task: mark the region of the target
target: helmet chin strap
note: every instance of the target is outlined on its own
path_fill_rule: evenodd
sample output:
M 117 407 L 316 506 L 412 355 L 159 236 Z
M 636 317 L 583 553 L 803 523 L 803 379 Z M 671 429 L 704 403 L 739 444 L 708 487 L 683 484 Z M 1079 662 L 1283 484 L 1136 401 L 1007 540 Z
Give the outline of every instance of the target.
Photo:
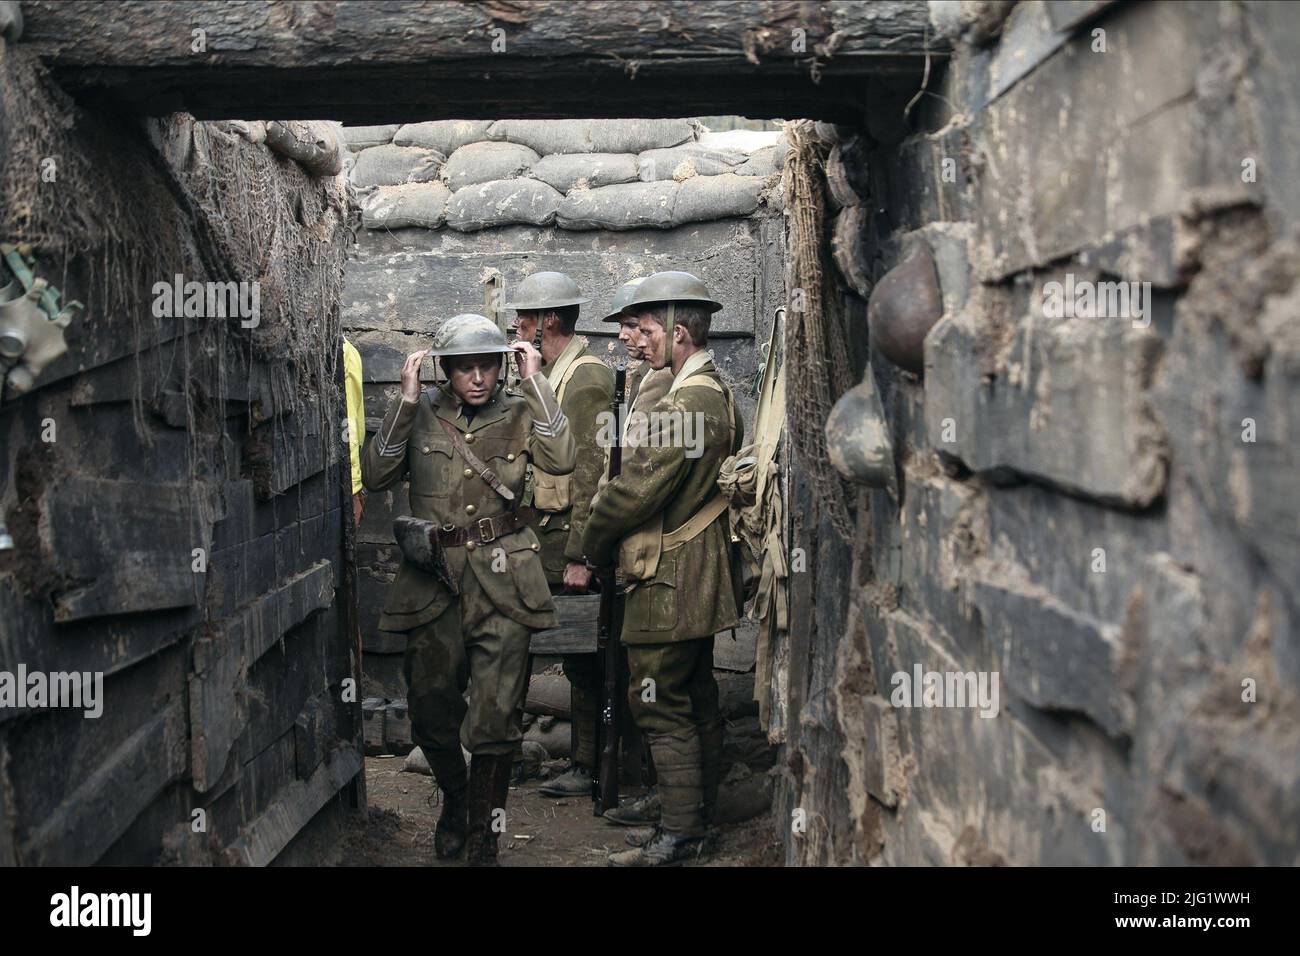
M 675 317 L 675 302 L 670 301 L 667 308 L 666 321 L 665 325 L 666 339 L 665 349 L 666 355 L 666 363 L 665 367 L 671 369 L 674 343 Z
M 543 326 L 545 319 L 546 312 L 540 312 L 537 319 L 536 329 L 532 345 L 541 355 L 543 335 Z

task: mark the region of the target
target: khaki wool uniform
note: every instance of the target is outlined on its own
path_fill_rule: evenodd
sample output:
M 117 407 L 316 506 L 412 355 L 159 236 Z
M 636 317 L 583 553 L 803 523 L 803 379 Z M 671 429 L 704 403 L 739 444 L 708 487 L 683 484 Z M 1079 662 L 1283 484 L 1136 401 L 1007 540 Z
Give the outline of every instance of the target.
M 664 829 L 678 836 L 703 836 L 720 777 L 722 730 L 717 684 L 712 674 L 713 635 L 738 623 L 741 610 L 740 570 L 724 509 L 684 544 L 678 531 L 718 495 L 716 481 L 723 461 L 742 447 L 743 423 L 707 352 L 700 350 L 688 358 L 666 394 L 649 408 L 650 424 L 646 440 L 626 457 L 621 474 L 603 486 L 592 505 L 584 538 L 585 554 L 594 565 L 607 564 L 634 533 L 662 517 L 663 545 L 653 576 L 631 583 L 624 611 L 622 641 L 627 645 L 630 675 L 629 704 L 638 726 L 648 736 L 658 774 Z M 673 441 L 669 423 L 698 414 L 703 418 L 702 454 L 692 459 L 681 441 Z M 647 680 L 653 681 L 654 701 L 643 700 Z M 632 565 L 625 555 L 619 562 L 626 571 Z M 645 397 L 649 376 L 640 389 Z
M 560 355 L 543 370 L 556 393 L 574 439 L 578 461 L 571 475 L 555 476 L 535 467 L 533 478 L 534 505 L 540 513 L 531 526 L 540 539 L 542 562 L 552 593 L 563 593 L 563 573 L 569 562 L 583 564 L 582 537 L 591 501 L 602 473 L 604 454 L 599 442 L 600 415 L 610 411 L 615 383 L 612 371 L 589 348 L 586 338 L 574 336 Z M 598 705 L 599 682 L 593 654 L 564 655 L 562 668 L 572 687 L 572 706 L 577 745 L 572 762 L 590 768 L 595 762 L 595 722 Z
M 542 562 L 549 585 L 562 588 L 564 571 L 568 562 L 583 564 L 582 539 L 588 513 L 603 467 L 604 453 L 598 440 L 602 414 L 609 412 L 613 397 L 614 377 L 609 367 L 592 352 L 585 338 L 575 335 L 556 360 L 543 371 L 556 394 L 573 436 L 577 459 L 571 475 L 554 476 L 535 466 L 533 478 L 534 504 L 540 516 L 531 524 L 540 539 Z
M 439 579 L 404 560 L 392 586 L 379 625 L 381 629 L 407 633 L 405 668 L 413 741 L 431 757 L 463 746 L 473 754 L 506 755 L 521 741 L 522 704 L 526 692 L 529 633 L 555 626 L 554 606 L 540 558 L 540 541 L 527 525 L 487 540 L 446 548 L 446 555 L 461 593 L 455 596 Z M 571 429 L 544 374 L 538 373 L 520 382 L 518 391 L 501 390 L 468 419 L 448 385 L 423 390 L 418 404 L 396 399 L 367 448 L 362 465 L 364 485 L 373 492 L 385 489 L 408 477 L 412 516 L 441 525 L 483 530 L 487 519 L 503 515 L 521 500 L 528 463 L 557 476 L 571 473 L 576 460 Z M 514 495 L 513 503 L 500 496 L 458 453 L 440 421 L 452 424 L 468 447 Z

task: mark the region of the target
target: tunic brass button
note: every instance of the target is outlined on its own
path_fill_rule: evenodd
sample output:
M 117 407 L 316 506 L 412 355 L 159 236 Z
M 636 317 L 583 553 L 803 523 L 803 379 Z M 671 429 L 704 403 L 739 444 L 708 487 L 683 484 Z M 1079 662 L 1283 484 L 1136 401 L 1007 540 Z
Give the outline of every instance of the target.
M 467 551 L 471 551 L 475 549 L 476 545 L 475 541 L 467 541 L 465 545 Z
M 471 432 L 465 435 L 465 441 L 468 445 L 474 443 L 475 439 L 475 434 Z
M 570 524 L 566 522 L 563 526 L 563 530 L 567 530 L 566 531 L 570 529 Z
M 535 543 L 530 546 L 533 551 L 538 551 L 540 548 L 539 544 Z
M 515 460 L 516 456 L 514 453 L 509 453 L 507 456 L 507 461 L 512 462 Z
M 463 475 L 466 479 L 473 477 L 474 473 L 472 469 L 468 468 L 464 468 Z
M 468 504 L 465 509 L 467 514 L 471 516 L 476 513 L 477 509 L 474 504 Z
M 430 446 L 425 445 L 427 446 L 423 446 L 422 451 L 423 453 L 428 454 L 432 451 L 431 450 Z

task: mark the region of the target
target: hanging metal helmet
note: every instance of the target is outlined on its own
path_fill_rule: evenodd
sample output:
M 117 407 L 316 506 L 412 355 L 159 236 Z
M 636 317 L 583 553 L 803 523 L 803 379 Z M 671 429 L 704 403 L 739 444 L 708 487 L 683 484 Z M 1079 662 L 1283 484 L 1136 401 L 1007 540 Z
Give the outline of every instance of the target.
M 491 320 L 479 314 L 467 313 L 448 318 L 439 328 L 434 336 L 430 355 L 443 356 L 489 353 L 507 353 L 511 351 L 504 332 Z
M 637 277 L 623 284 L 616 292 L 610 307 L 610 311 L 601 321 L 615 323 L 622 321 L 623 316 L 623 310 L 630 302 L 637 288 L 645 281 L 645 277 Z
M 702 280 L 690 273 L 675 271 L 667 271 L 653 274 L 641 283 L 622 310 L 626 313 L 638 306 L 671 302 L 683 302 L 703 305 L 711 313 L 721 310 L 723 305 L 711 297 L 708 288 Z
M 514 300 L 506 304 L 506 308 L 518 311 L 537 311 L 585 304 L 591 300 L 583 296 L 577 283 L 565 274 L 551 271 L 534 273 L 523 280 L 516 291 Z

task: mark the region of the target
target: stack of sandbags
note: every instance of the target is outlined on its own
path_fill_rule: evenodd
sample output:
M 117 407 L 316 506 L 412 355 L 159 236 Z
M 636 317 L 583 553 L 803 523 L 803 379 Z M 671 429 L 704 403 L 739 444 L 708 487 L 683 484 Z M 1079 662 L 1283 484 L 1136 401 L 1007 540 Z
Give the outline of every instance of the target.
M 562 153 L 639 153 L 648 149 L 669 147 L 695 140 L 699 130 L 698 124 L 688 119 L 585 119 L 577 120 L 500 120 L 492 123 L 487 138 L 526 145 L 542 155 Z
M 359 127 L 346 131 L 346 141 L 355 158 L 349 176 L 363 198 L 363 223 L 367 228 L 446 227 L 463 233 L 509 225 L 552 226 L 575 230 L 669 229 L 692 223 L 754 214 L 772 186 L 783 162 L 786 144 L 780 133 L 744 131 L 720 134 L 702 133 L 694 120 L 659 120 L 553 120 L 440 121 L 393 127 Z

